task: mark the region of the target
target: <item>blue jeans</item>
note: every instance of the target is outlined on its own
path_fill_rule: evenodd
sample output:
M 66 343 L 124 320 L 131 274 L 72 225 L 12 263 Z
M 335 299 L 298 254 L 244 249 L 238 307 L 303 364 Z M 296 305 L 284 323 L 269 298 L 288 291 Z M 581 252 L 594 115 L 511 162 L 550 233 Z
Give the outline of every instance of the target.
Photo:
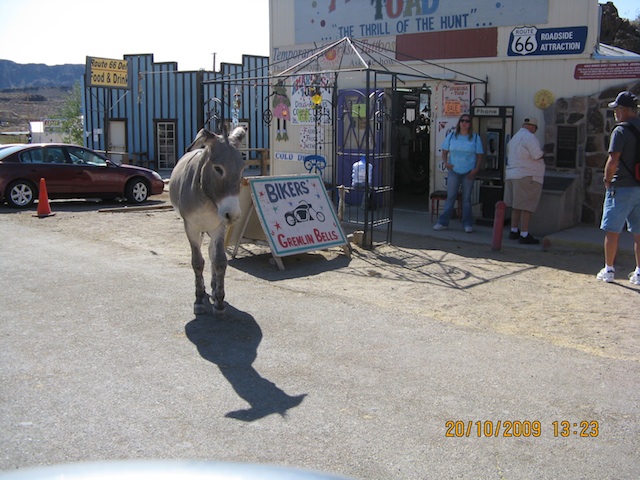
M 451 169 L 448 174 L 447 191 L 447 198 L 445 203 L 443 212 L 438 219 L 438 223 L 447 227 L 452 215 L 460 186 L 462 185 L 462 223 L 464 227 L 469 227 L 473 226 L 472 202 L 471 199 L 475 178 L 469 178 L 469 174 L 457 174 Z

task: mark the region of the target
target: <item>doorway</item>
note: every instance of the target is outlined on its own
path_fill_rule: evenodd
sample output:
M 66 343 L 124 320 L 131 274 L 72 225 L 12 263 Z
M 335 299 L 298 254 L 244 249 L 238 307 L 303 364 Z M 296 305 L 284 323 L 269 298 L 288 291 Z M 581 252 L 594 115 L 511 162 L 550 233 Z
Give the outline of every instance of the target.
M 126 150 L 126 121 L 120 120 L 109 120 L 109 144 L 107 148 L 107 154 L 108 158 L 118 164 L 122 164 Z
M 394 209 L 400 209 L 418 211 L 427 211 L 430 175 L 431 97 L 431 89 L 425 86 L 418 88 L 404 88 L 396 89 L 393 93 L 393 125 L 396 131 L 396 144 L 394 154 L 396 159 L 394 181 Z

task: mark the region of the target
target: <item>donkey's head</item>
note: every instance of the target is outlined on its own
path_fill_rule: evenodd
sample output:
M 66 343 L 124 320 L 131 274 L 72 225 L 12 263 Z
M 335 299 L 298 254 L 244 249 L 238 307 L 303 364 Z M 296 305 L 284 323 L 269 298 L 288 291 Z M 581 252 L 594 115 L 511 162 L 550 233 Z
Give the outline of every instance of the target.
M 204 129 L 200 130 L 187 151 L 202 149 L 203 161 L 201 169 L 201 186 L 204 194 L 216 204 L 218 210 L 218 214 L 226 224 L 232 223 L 240 217 L 241 213 L 239 202 L 239 191 L 244 165 L 243 159 L 238 147 L 247 133 L 242 127 L 237 127 L 228 136 L 215 134 Z

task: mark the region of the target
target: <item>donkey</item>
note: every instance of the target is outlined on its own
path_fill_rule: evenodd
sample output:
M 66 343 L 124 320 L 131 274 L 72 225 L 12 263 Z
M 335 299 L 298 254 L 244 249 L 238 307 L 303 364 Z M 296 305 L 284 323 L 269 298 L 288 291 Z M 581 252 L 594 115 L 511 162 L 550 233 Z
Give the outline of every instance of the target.
M 239 193 L 244 165 L 241 154 L 237 148 L 247 132 L 241 127 L 237 127 L 230 135 L 218 135 L 203 129 L 199 131 L 193 142 L 178 162 L 170 178 L 169 189 L 170 199 L 174 208 L 183 219 L 185 231 L 191 247 L 192 266 L 195 276 L 195 293 L 194 314 L 206 314 L 212 309 L 205 287 L 203 273 L 205 262 L 201 250 L 203 236 L 205 232 L 210 236 L 209 257 L 211 265 L 211 287 L 214 309 L 219 312 L 224 312 L 224 279 L 227 263 L 224 241 L 227 227 L 240 217 Z

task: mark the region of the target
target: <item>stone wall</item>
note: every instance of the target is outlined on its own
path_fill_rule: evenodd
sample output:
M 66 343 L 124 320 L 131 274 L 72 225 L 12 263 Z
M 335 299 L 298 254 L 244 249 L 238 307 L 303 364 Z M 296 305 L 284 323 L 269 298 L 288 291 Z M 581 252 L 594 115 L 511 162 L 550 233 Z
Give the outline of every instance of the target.
M 610 133 L 615 123 L 613 112 L 607 105 L 623 90 L 629 90 L 640 97 L 640 82 L 633 82 L 613 87 L 591 96 L 583 97 L 560 98 L 550 107 L 543 111 L 545 123 L 545 162 L 547 166 L 547 173 L 576 174 L 580 183 L 576 191 L 575 208 L 576 223 L 598 226 L 601 218 L 604 189 L 602 182 L 603 170 L 607 157 Z M 559 145 L 558 132 L 559 127 L 573 127 L 568 129 L 576 133 L 576 159 L 563 158 L 561 145 Z M 572 163 L 573 167 L 568 167 L 566 163 Z

